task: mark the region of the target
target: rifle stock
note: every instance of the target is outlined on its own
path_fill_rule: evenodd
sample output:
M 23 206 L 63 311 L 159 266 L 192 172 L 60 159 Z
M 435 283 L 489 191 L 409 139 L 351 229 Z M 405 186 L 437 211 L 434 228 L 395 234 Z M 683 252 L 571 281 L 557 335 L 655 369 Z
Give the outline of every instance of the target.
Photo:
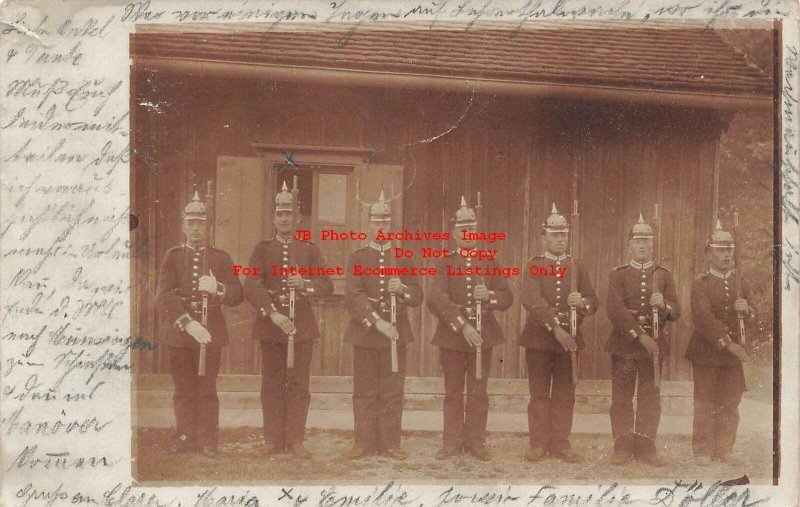
M 659 206 L 657 202 L 654 206 L 654 211 L 653 226 L 656 230 L 654 241 L 653 266 L 652 293 L 660 292 L 658 281 L 658 269 L 660 261 L 660 235 L 661 229 L 660 225 Z M 660 332 L 659 309 L 655 305 L 651 308 L 652 313 L 651 317 L 653 333 L 653 339 L 658 343 Z M 660 359 L 658 349 L 653 355 L 654 382 L 656 387 L 660 387 L 661 382 Z
M 214 217 L 213 208 L 213 196 L 212 181 L 207 181 L 206 206 L 206 223 L 205 246 L 202 264 L 202 272 L 204 276 L 209 274 L 210 270 L 209 263 L 210 263 L 209 252 L 213 242 L 212 238 Z M 206 344 L 201 344 L 200 349 L 198 365 L 198 376 L 206 376 L 207 348 Z M 203 292 L 202 297 L 202 302 L 201 325 L 208 330 L 208 293 Z
M 291 193 L 292 195 L 292 229 L 298 226 L 299 206 L 299 197 L 298 180 L 297 175 L 294 175 Z M 287 361 L 286 365 L 288 369 L 293 369 L 295 364 L 295 332 L 288 334 L 287 353 Z M 296 292 L 294 287 L 290 287 L 289 292 L 289 318 L 294 325 L 295 316 Z M 289 248 L 289 265 L 292 266 L 296 265 L 296 245 L 290 243 Z
M 391 370 L 392 373 L 399 373 L 398 354 L 397 341 L 390 338 Z M 397 299 L 395 293 L 390 293 L 390 316 L 391 324 L 396 330 L 397 318 Z M 395 267 L 396 264 L 393 249 L 389 249 L 390 254 L 388 262 L 388 267 Z M 391 211 L 391 204 L 394 198 L 393 185 L 392 183 L 390 202 L 389 206 Z
M 579 248 L 578 244 L 580 236 L 580 217 L 578 208 L 577 189 L 577 171 L 573 179 L 573 187 L 572 191 L 573 201 L 571 220 L 572 232 L 572 236 L 570 240 L 571 262 L 570 293 L 575 293 L 578 289 L 577 278 L 578 278 L 576 258 L 579 254 Z M 570 310 L 570 333 L 573 340 L 577 339 L 578 324 L 577 323 L 577 308 L 571 305 Z M 577 384 L 579 379 L 577 351 L 570 351 L 570 358 L 573 384 Z
M 482 380 L 482 345 L 478 345 L 476 349 L 475 379 Z M 481 194 L 479 191 L 477 194 L 475 210 L 476 216 L 476 229 L 480 232 L 482 223 L 482 211 Z M 476 331 L 480 336 L 482 332 L 482 300 L 476 300 Z M 484 279 L 480 276 L 479 282 L 484 285 Z
M 736 297 L 738 301 L 742 296 L 741 288 L 742 282 L 742 278 L 740 274 L 740 261 L 739 252 L 740 250 L 738 228 L 739 228 L 739 214 L 738 209 L 733 212 L 733 219 L 734 225 L 733 229 L 734 249 L 734 268 L 736 275 Z M 738 327 L 741 345 L 746 345 L 746 332 L 744 318 L 742 312 L 737 312 Z

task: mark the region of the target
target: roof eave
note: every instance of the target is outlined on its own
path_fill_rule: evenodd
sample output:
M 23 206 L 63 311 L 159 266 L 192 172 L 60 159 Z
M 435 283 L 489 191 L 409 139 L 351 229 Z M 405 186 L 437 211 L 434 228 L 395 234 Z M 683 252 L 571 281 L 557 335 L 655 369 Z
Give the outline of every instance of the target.
M 294 66 L 275 64 L 167 57 L 135 56 L 134 60 L 136 65 L 144 69 L 186 74 L 261 79 L 281 81 L 326 84 L 330 85 L 441 91 L 460 93 L 492 94 L 550 99 L 594 100 L 608 102 L 630 103 L 727 110 L 770 109 L 773 103 L 772 95 L 753 93 L 748 95 L 708 92 L 682 91 L 555 83 L 492 79 L 478 79 L 436 75 Z

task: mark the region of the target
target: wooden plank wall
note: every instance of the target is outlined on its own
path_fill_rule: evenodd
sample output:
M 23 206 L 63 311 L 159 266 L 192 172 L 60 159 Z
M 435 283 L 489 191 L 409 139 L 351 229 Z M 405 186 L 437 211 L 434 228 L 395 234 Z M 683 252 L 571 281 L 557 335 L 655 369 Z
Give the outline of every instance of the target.
M 166 249 L 180 242 L 180 212 L 194 184 L 215 177 L 218 161 L 259 157 L 252 142 L 380 148 L 370 163 L 404 166 L 403 226 L 411 230 L 444 231 L 463 193 L 473 203 L 476 191 L 482 191 L 487 229 L 508 232 L 510 240 L 497 246 L 504 264 L 518 265 L 541 249 L 540 227 L 554 202 L 568 214 L 570 179 L 575 164 L 582 171 L 579 192 L 583 225 L 581 248 L 603 302 L 610 269 L 626 260 L 627 231 L 641 210 L 648 217 L 660 191 L 663 205 L 663 256 L 675 272 L 683 304 L 688 307 L 688 289 L 693 275 L 704 266 L 702 247 L 710 225 L 711 181 L 719 125 L 710 123 L 712 117 L 693 111 L 658 110 L 587 103 L 546 105 L 527 99 L 317 86 L 151 73 L 141 69 L 133 74 L 137 110 L 133 166 L 134 210 L 142 220 L 133 238 L 148 243 L 150 254 L 134 261 L 136 279 L 134 333 L 158 340 L 152 299 L 156 270 Z M 338 299 L 319 304 L 316 312 L 326 337 L 323 349 L 317 344 L 313 375 L 351 375 L 352 353 L 340 339 L 347 322 Z M 508 343 L 495 352 L 492 377 L 524 378 L 524 361 L 515 340 L 526 316 L 516 297 L 513 308 L 499 315 Z M 425 307 L 411 313 L 417 340 L 409 352 L 410 376 L 440 376 L 437 351 L 429 342 L 437 321 Z M 240 198 L 240 216 L 253 215 L 237 245 L 235 237 L 218 237 L 218 244 L 246 262 L 248 245 L 265 234 L 272 196 Z M 236 341 L 226 353 L 223 373 L 259 374 L 257 347 L 249 338 L 250 309 L 237 309 L 228 315 L 247 337 Z M 602 351 L 610 327 L 602 309 L 600 314 L 585 323 L 590 345 L 581 360 L 584 378 L 609 378 L 609 357 Z M 690 334 L 689 315 L 672 329 L 673 349 L 682 355 Z M 167 372 L 162 351 L 139 361 L 140 373 Z M 667 378 L 689 379 L 686 361 L 675 360 L 669 363 Z M 242 191 L 259 193 L 257 180 L 242 183 Z M 517 296 L 522 277 L 509 280 Z M 424 240 L 408 247 L 441 246 Z M 159 104 L 159 109 L 148 108 L 140 103 Z

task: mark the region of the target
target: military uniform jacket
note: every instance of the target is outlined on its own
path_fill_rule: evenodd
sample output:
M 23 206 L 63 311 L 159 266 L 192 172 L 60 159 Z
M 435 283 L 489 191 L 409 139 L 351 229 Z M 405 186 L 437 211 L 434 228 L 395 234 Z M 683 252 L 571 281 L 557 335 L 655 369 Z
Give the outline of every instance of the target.
M 257 316 L 253 327 L 252 338 L 263 341 L 277 343 L 288 343 L 288 337 L 268 316 L 275 310 L 288 316 L 290 292 L 286 276 L 273 275 L 273 265 L 278 271 L 282 267 L 290 267 L 290 256 L 295 266 L 309 268 L 325 267 L 325 258 L 317 246 L 310 242 L 286 240 L 277 236 L 271 240 L 263 241 L 256 245 L 250 260 L 250 267 L 258 268 L 260 275 L 247 277 L 244 286 L 245 297 L 256 310 Z M 311 304 L 311 297 L 327 297 L 333 293 L 333 282 L 326 276 L 310 276 L 305 278 L 305 287 L 295 292 L 295 341 L 311 341 L 320 336 Z
M 198 287 L 200 277 L 204 275 L 202 271 L 205 248 L 196 249 L 187 244 L 167 250 L 160 269 L 156 294 L 156 304 L 160 311 L 160 335 L 168 346 L 195 348 L 201 346 L 192 336 L 182 330 L 179 320 L 186 314 L 195 321 L 201 322 L 203 296 Z M 229 255 L 224 251 L 210 247 L 208 265 L 218 282 L 217 294 L 209 294 L 208 299 L 207 328 L 212 337 L 208 346 L 215 347 L 226 345 L 229 341 L 226 323 L 220 305 L 237 306 L 243 301 L 242 287 L 237 277 L 233 276 L 233 264 Z
M 448 275 L 448 264 L 454 267 L 459 266 L 462 270 L 474 269 L 475 262 L 470 258 L 463 258 L 457 251 L 453 251 L 450 258 L 440 259 L 437 265 L 437 272 L 427 298 L 427 304 L 432 313 L 438 318 L 438 325 L 432 340 L 433 344 L 442 348 L 465 352 L 473 350 L 460 331 L 468 323 L 477 329 L 476 321 L 477 307 L 473 292 L 474 286 L 482 284 L 486 285 L 489 291 L 489 299 L 481 302 L 482 349 L 491 348 L 504 342 L 504 335 L 494 315 L 494 310 L 507 310 L 514 300 L 506 278 L 491 276 L 483 277 L 472 275 Z
M 652 261 L 642 264 L 632 261 L 627 264 L 613 268 L 610 277 L 606 307 L 607 314 L 613 326 L 605 350 L 613 355 L 629 358 L 634 357 L 650 357 L 647 351 L 637 339 L 640 334 L 653 335 L 652 316 L 652 308 L 649 303 L 653 290 L 653 275 L 657 276 L 658 292 L 662 293 L 667 309 L 659 311 L 659 354 L 664 357 L 669 354 L 669 341 L 663 334 L 666 322 L 679 320 L 681 311 L 676 288 L 671 272 L 662 266 L 654 267 Z
M 544 255 L 533 257 L 527 265 L 523 280 L 521 302 L 527 311 L 526 323 L 518 339 L 520 346 L 544 352 L 567 352 L 556 339 L 553 330 L 557 321 L 565 331 L 569 332 L 569 320 L 570 311 L 567 300 L 570 289 L 571 277 L 577 276 L 577 291 L 581 293 L 584 300 L 584 308 L 577 307 L 577 318 L 578 329 L 576 341 L 580 349 L 586 346 L 579 328 L 584 317 L 597 313 L 598 301 L 587 270 L 581 261 L 573 262 L 571 257 L 566 255 L 556 256 L 548 253 Z M 530 274 L 530 266 L 534 265 L 549 270 L 551 263 L 556 269 L 567 267 L 564 278 L 549 275 L 545 276 L 535 276 Z
M 390 323 L 391 299 L 387 287 L 391 276 L 353 275 L 353 265 L 359 265 L 369 269 L 384 266 L 409 266 L 407 259 L 393 259 L 394 252 L 391 243 L 381 246 L 371 242 L 370 246 L 355 251 L 349 259 L 346 277 L 345 306 L 351 318 L 345 333 L 345 340 L 355 346 L 370 348 L 389 348 L 391 340 L 375 328 L 374 324 L 379 318 Z M 422 303 L 423 295 L 418 276 L 399 276 L 405 288 L 404 293 L 396 296 L 396 328 L 399 334 L 398 345 L 414 341 L 407 313 L 407 307 L 417 307 Z
M 707 273 L 701 274 L 694 279 L 691 290 L 691 306 L 694 331 L 685 355 L 686 359 L 695 363 L 712 366 L 735 366 L 741 362 L 731 353 L 724 348 L 728 340 L 740 344 L 740 337 L 738 331 L 738 316 L 734 308 L 737 284 L 741 284 L 741 298 L 749 300 L 750 293 L 749 286 L 732 271 L 724 274 L 711 270 Z M 751 313 L 744 314 L 746 323 L 753 321 L 755 316 Z

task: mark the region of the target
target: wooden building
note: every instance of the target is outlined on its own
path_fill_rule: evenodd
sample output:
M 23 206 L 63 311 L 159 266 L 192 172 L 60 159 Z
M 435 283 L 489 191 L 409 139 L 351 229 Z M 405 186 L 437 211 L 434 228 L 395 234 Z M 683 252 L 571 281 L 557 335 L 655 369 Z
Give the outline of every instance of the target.
M 366 230 L 362 202 L 374 201 L 380 188 L 395 195 L 393 230 L 445 231 L 463 193 L 471 201 L 481 191 L 487 230 L 507 232 L 509 240 L 495 244 L 503 265 L 520 266 L 540 249 L 541 226 L 553 203 L 569 214 L 571 174 L 577 170 L 582 227 L 579 246 L 601 300 L 601 311 L 583 325 L 589 347 L 581 357 L 582 378 L 608 379 L 611 361 L 603 350 L 610 328 L 603 306 L 610 269 L 626 261 L 628 230 L 640 213 L 650 217 L 657 202 L 662 210 L 662 259 L 676 276 L 685 316 L 668 331 L 674 354 L 665 367 L 665 379 L 689 380 L 691 367 L 682 357 L 690 336 L 689 289 L 693 276 L 706 267 L 702 248 L 712 224 L 719 138 L 733 114 L 772 106 L 772 81 L 710 29 L 595 29 L 589 26 L 515 31 L 504 29 L 406 29 L 391 25 L 354 30 L 235 32 L 223 26 L 203 27 L 203 33 L 180 33 L 167 26 L 144 25 L 132 37 L 132 208 L 140 220 L 131 237 L 149 253 L 134 259 L 133 333 L 158 341 L 154 297 L 157 272 L 165 251 L 181 242 L 180 213 L 194 187 L 212 179 L 216 189 L 215 244 L 246 266 L 254 244 L 274 234 L 271 215 L 274 196 L 283 178 L 299 174 L 303 219 L 332 264 L 346 266 L 347 253 L 361 246 L 358 241 L 318 241 L 320 230 Z M 341 339 L 348 317 L 342 306 L 343 280 L 337 280 L 336 295 L 315 305 L 324 338 L 314 346 L 313 376 L 352 375 L 352 348 Z M 260 354 L 250 332 L 255 311 L 247 303 L 227 312 L 233 342 L 223 356 L 223 373 L 260 374 Z M 523 354 L 515 341 L 526 315 L 518 300 L 522 276 L 509 279 L 516 298 L 511 310 L 499 315 L 508 340 L 495 355 L 492 377 L 525 378 Z M 409 351 L 409 376 L 441 376 L 436 349 L 429 344 L 437 321 L 424 306 L 411 312 L 416 339 Z M 166 373 L 165 357 L 159 351 L 138 361 L 138 373 Z M 421 258 L 422 247 L 442 248 L 440 241 L 406 241 L 403 247 L 415 249 L 417 265 L 431 265 L 435 260 Z

